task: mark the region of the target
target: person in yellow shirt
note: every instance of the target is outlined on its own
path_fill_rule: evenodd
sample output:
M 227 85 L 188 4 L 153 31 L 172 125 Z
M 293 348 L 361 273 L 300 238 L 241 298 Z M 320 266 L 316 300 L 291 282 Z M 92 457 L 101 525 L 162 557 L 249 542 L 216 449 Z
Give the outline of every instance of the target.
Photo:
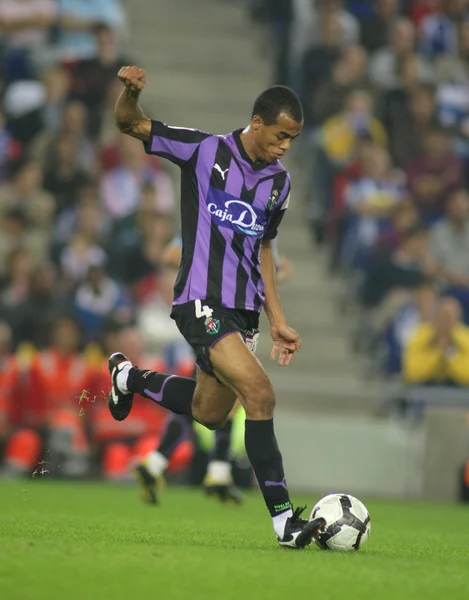
M 403 366 L 403 375 L 406 382 L 413 384 L 426 384 L 431 383 L 450 384 L 462 386 L 469 386 L 469 328 L 461 322 L 461 309 L 459 304 L 454 298 L 442 298 L 439 304 L 432 321 L 421 323 L 416 329 L 409 341 L 404 351 Z
M 379 120 L 373 116 L 373 102 L 370 94 L 365 89 L 354 89 L 346 98 L 344 110 L 336 115 L 326 120 L 321 129 L 322 146 L 326 156 L 334 165 L 341 166 L 347 164 L 352 156 L 357 140 L 365 135 L 379 146 L 385 148 L 387 144 L 387 135 L 383 126 Z

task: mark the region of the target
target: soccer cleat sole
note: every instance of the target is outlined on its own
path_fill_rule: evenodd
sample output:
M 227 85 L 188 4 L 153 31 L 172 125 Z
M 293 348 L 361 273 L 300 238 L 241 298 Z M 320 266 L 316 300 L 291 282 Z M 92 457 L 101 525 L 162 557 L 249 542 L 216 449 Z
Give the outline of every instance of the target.
M 204 486 L 204 491 L 207 497 L 219 500 L 221 502 L 230 504 L 239 505 L 243 503 L 244 499 L 240 493 L 237 489 L 234 490 L 230 489 L 223 485 L 211 485 L 209 486 Z
M 139 465 L 133 470 L 140 486 L 140 496 L 143 502 L 147 504 L 156 505 L 159 503 L 158 494 L 158 478 L 153 477 L 148 471 L 144 465 Z

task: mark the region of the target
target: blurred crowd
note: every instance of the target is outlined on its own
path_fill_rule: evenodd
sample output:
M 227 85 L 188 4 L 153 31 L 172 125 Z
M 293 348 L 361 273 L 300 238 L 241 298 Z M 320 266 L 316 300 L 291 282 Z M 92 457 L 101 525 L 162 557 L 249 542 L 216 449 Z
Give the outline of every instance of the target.
M 138 365 L 190 376 L 194 367 L 193 357 L 168 316 L 176 270 L 163 259 L 166 246 L 175 233 L 173 180 L 162 161 L 147 157 L 140 142 L 120 134 L 114 126 L 113 108 L 122 87 L 116 76 L 120 67 L 133 61 L 125 55 L 126 15 L 120 0 L 0 0 L 0 230 L 0 462 L 3 455 L 3 473 L 45 472 L 59 476 L 85 476 L 97 461 L 109 479 L 126 478 L 132 460 L 152 451 L 163 425 L 164 413 L 148 402 L 140 401 L 125 424 L 114 423 L 105 406 L 109 385 L 105 356 L 119 349 L 127 353 Z M 187 463 L 193 445 L 185 445 L 174 459 L 174 468 Z
M 354 349 L 368 358 L 373 375 L 401 378 L 411 384 L 469 385 L 469 172 L 469 0 L 268 0 L 252 0 L 251 17 L 266 26 L 274 41 L 275 63 L 274 82 L 292 86 L 300 96 L 305 108 L 305 133 L 297 154 L 309 179 L 305 197 L 313 243 L 328 250 L 330 272 L 339 277 L 343 287 L 343 308 L 353 316 L 351 339 Z

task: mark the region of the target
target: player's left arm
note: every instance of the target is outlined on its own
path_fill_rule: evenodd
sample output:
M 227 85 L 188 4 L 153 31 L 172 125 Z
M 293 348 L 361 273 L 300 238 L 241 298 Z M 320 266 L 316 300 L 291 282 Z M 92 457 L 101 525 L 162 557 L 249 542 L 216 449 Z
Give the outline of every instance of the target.
M 271 334 L 274 344 L 271 355 L 272 360 L 275 360 L 279 353 L 279 364 L 286 367 L 290 362 L 294 353 L 299 351 L 301 346 L 301 342 L 299 334 L 287 324 L 284 312 L 281 304 L 276 285 L 276 271 L 271 240 L 265 238 L 262 242 L 260 257 L 261 273 L 264 284 L 265 302 L 265 311 L 269 321 Z

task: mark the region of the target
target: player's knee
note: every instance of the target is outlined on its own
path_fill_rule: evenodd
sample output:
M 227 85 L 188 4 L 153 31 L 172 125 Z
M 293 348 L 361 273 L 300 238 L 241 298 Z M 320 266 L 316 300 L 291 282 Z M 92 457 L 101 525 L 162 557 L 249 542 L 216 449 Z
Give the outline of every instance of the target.
M 264 419 L 269 419 L 273 417 L 275 402 L 275 395 L 271 384 L 267 376 L 264 381 L 260 382 L 253 386 L 252 390 L 245 395 L 245 409 L 247 418 L 255 420 Z
M 199 423 L 208 429 L 212 430 L 216 430 L 221 428 L 226 423 L 227 417 L 226 415 L 222 416 L 212 413 L 207 413 L 207 411 L 201 410 L 200 407 L 193 406 L 192 410 L 193 414 L 193 418 Z
M 214 409 L 214 407 L 198 400 L 197 396 L 195 396 L 192 405 L 192 415 L 195 420 L 210 430 L 215 430 L 221 428 L 225 423 L 229 415 L 220 412 L 219 410 Z

